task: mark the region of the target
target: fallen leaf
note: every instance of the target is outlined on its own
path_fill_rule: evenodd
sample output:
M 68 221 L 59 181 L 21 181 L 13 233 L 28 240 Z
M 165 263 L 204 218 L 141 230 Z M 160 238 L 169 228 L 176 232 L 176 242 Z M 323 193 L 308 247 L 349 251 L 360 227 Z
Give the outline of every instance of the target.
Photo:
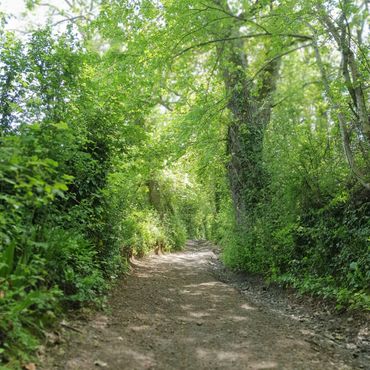
M 108 365 L 108 364 L 102 361 L 98 360 L 94 362 L 94 365 L 98 367 L 107 367 Z

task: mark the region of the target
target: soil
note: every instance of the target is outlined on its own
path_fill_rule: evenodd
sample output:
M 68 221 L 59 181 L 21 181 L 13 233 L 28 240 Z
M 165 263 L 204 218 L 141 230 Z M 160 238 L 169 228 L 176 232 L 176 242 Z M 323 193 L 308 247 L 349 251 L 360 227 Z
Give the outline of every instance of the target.
M 132 369 L 174 370 L 179 369 L 282 369 L 286 370 L 323 369 L 370 369 L 370 355 L 368 319 L 367 314 L 357 315 L 332 313 L 328 306 L 301 297 L 272 285 L 268 286 L 260 278 L 231 272 L 220 263 L 215 248 L 205 241 L 189 242 L 185 251 L 164 255 L 152 255 L 136 261 L 130 275 L 121 279 L 113 290 L 109 299 L 109 312 L 98 312 L 85 321 L 80 318 L 62 322 L 60 332 L 49 334 L 49 347 L 40 354 L 40 368 L 45 370 Z

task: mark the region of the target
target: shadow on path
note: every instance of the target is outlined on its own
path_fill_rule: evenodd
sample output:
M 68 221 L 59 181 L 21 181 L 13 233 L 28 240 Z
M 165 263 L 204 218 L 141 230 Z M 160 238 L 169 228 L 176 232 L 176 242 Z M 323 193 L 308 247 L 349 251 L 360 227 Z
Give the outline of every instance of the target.
M 209 264 L 216 257 L 210 248 L 199 242 L 189 242 L 186 251 L 162 256 L 151 256 L 135 261 L 135 267 L 132 274 L 118 283 L 110 300 L 111 313 L 107 316 L 101 314 L 81 328 L 82 333 L 69 341 L 65 355 L 55 357 L 48 369 L 82 370 L 102 368 L 115 370 L 126 369 L 195 369 L 282 369 L 286 370 L 321 369 L 353 369 L 331 353 L 323 353 L 303 338 L 299 330 L 292 330 L 292 326 L 287 324 L 288 318 L 279 316 L 265 309 L 263 311 L 256 307 L 231 286 L 216 280 L 211 271 Z

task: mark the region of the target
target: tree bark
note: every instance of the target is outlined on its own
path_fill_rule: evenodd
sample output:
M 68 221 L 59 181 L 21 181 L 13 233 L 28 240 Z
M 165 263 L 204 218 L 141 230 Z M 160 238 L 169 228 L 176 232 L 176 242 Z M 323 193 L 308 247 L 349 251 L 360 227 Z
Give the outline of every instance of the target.
M 228 129 L 227 142 L 227 148 L 230 159 L 228 166 L 228 173 L 234 206 L 238 225 L 247 227 L 251 224 L 250 220 L 254 208 L 260 200 L 262 191 L 266 184 L 266 176 L 262 163 L 264 134 L 270 121 L 272 108 L 272 95 L 276 88 L 276 82 L 280 65 L 280 58 L 274 60 L 266 66 L 260 82 L 260 88 L 256 89 L 255 82 L 248 78 L 248 70 L 247 59 L 244 49 L 244 43 L 240 40 L 235 40 L 218 49 L 222 60 L 221 66 L 224 83 L 228 97 L 228 107 L 231 113 L 231 122 Z

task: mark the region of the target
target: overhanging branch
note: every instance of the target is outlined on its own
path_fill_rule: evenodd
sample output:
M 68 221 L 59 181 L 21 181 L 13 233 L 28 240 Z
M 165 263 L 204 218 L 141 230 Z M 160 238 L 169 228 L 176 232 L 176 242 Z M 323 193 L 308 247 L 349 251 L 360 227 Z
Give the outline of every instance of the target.
M 281 58 L 286 55 L 287 55 L 296 51 L 307 47 L 312 46 L 312 43 L 308 43 L 301 45 L 296 47 L 296 48 L 291 49 L 277 55 L 264 64 L 254 75 L 252 78 L 253 81 L 257 76 L 259 74 L 268 67 L 268 65 L 276 60 Z
M 225 38 L 221 38 L 210 40 L 190 46 L 182 50 L 174 56 L 176 58 L 193 49 L 196 49 L 205 46 L 220 42 L 239 40 L 244 39 L 248 39 L 262 37 L 281 37 L 294 38 L 304 40 L 312 40 L 312 36 L 308 35 L 295 34 L 285 33 L 276 34 L 270 33 L 255 33 L 253 34 L 243 35 L 232 37 Z

